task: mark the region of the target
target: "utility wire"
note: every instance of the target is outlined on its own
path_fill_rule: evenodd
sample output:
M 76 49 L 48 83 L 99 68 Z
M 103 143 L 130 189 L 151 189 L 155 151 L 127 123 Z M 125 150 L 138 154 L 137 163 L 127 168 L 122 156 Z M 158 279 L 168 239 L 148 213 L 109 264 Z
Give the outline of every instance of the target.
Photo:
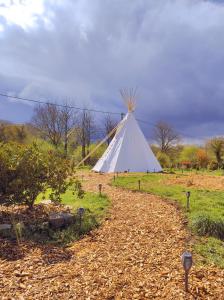
M 77 110 L 88 111 L 97 113 L 112 114 L 121 115 L 121 113 L 115 112 L 110 112 L 98 110 L 90 109 L 86 108 L 82 108 L 74 106 L 60 104 L 49 102 L 47 102 L 39 100 L 30 99 L 16 96 L 12 96 L 2 93 L 0 93 L 0 97 L 1 96 L 9 98 L 17 99 L 19 100 L 31 102 L 35 103 L 42 104 L 52 105 L 60 107 L 76 109 Z
M 109 114 L 120 115 L 120 116 L 124 115 L 123 113 L 113 112 L 97 110 L 92 109 L 82 108 L 74 106 L 59 104 L 50 102 L 46 102 L 42 100 L 37 100 L 25 98 L 17 96 L 12 96 L 2 93 L 0 93 L 0 96 L 15 99 L 30 102 L 41 104 L 52 105 L 60 107 L 76 109 L 76 110 L 87 111 L 97 113 Z M 136 120 L 140 122 L 146 124 L 150 126 L 154 126 L 157 124 L 150 123 L 150 122 L 139 119 Z M 188 135 L 183 134 L 187 137 L 192 138 L 196 138 L 192 136 Z M 180 133 L 181 135 L 181 132 Z

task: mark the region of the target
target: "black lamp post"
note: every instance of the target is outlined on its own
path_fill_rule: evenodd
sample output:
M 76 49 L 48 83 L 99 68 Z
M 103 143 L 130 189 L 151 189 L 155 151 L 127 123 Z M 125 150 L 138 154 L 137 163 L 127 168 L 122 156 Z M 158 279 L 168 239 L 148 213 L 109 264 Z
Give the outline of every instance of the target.
M 141 188 L 141 182 L 142 181 L 138 180 L 138 185 L 139 191 Z
M 189 272 L 192 266 L 193 261 L 192 258 L 192 254 L 189 252 L 187 251 L 183 253 L 182 258 L 182 262 L 185 273 L 185 291 L 188 292 L 188 278 Z
M 79 217 L 79 231 L 81 231 L 82 219 L 83 216 L 85 212 L 85 209 L 81 207 L 77 209 L 77 213 Z
M 189 212 L 190 206 L 190 200 L 191 192 L 189 191 L 186 192 L 187 202 L 187 209 Z
M 99 184 L 99 195 L 102 196 L 102 184 Z

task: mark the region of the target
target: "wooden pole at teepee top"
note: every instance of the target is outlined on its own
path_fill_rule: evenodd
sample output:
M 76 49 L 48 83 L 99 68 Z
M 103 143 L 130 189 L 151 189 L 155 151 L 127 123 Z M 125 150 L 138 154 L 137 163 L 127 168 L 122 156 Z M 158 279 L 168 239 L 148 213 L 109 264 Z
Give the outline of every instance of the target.
M 128 112 L 133 112 L 135 110 L 136 104 L 136 98 L 137 88 L 133 89 L 133 88 L 128 89 L 124 89 L 124 88 L 120 90 L 121 97 L 122 97 L 124 101 L 127 106 L 128 110 Z

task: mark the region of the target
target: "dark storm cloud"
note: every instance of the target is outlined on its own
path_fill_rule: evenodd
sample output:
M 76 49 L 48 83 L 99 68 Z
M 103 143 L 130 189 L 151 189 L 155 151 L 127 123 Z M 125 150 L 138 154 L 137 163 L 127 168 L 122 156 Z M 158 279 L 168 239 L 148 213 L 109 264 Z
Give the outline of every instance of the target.
M 25 97 L 54 99 L 58 100 L 68 98 L 79 106 L 87 105 L 99 109 L 117 111 L 124 111 L 123 103 L 119 98 L 118 90 L 122 87 L 138 87 L 139 100 L 136 113 L 137 117 L 154 124 L 158 120 L 165 120 L 177 127 L 179 131 L 189 136 L 199 137 L 219 134 L 223 134 L 224 116 L 223 104 L 224 86 L 224 37 L 223 33 L 224 23 L 224 7 L 217 4 L 223 1 L 163 0 L 154 1 L 146 0 L 132 1 L 126 0 L 102 1 L 79 0 L 75 1 L 47 1 L 45 7 L 45 14 L 37 19 L 36 26 L 25 30 L 18 26 L 5 24 L 5 19 L 1 22 L 6 30 L 0 33 L 0 64 L 1 90 L 13 91 Z M 146 134 L 150 136 L 150 127 L 143 125 Z

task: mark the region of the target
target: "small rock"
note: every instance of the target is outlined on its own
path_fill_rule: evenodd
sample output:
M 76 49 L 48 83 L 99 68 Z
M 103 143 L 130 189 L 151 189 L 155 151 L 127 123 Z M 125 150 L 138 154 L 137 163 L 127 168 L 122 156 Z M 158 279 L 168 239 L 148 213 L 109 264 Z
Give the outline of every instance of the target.
M 10 224 L 0 224 L 0 236 L 5 237 L 10 237 L 12 233 L 12 225 Z
M 47 200 L 42 200 L 40 203 L 44 205 L 49 205 L 54 203 L 49 199 L 45 199 Z
M 75 220 L 75 216 L 68 212 L 61 212 L 59 213 L 54 213 L 49 216 L 49 223 L 51 227 L 56 229 L 73 224 Z

